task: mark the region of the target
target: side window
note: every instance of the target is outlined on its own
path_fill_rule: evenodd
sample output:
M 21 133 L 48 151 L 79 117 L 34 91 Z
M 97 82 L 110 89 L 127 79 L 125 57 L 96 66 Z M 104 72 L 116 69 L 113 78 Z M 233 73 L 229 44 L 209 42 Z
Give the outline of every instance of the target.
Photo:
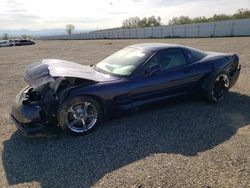
M 183 53 L 181 49 L 170 49 L 172 50 L 167 50 L 163 51 L 159 54 L 160 56 L 160 63 L 162 67 L 163 70 L 167 70 L 172 68 L 187 64 L 186 60 Z
M 159 64 L 161 68 L 162 71 L 166 70 L 183 65 L 187 64 L 186 60 L 183 53 L 181 49 L 171 49 L 167 50 L 164 50 L 159 52 L 155 55 L 152 58 L 147 64 L 146 67 L 147 67 L 152 64 Z
M 185 49 L 185 53 L 189 62 L 191 63 L 199 60 L 203 58 L 207 55 L 206 53 L 200 50 L 196 49 L 190 47 L 189 49 Z

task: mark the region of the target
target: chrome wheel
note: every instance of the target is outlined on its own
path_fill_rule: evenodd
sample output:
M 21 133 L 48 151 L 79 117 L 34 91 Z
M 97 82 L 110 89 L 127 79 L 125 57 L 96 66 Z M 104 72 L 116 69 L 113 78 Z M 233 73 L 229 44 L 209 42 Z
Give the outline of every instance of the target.
M 98 113 L 97 109 L 92 103 L 88 102 L 83 102 L 83 103 L 72 106 L 69 108 L 66 114 L 66 124 L 70 130 L 77 133 L 81 133 L 85 132 L 89 130 L 95 125 L 97 121 Z
M 215 80 L 212 91 L 212 97 L 215 101 L 219 101 L 223 99 L 225 96 L 229 88 L 230 82 L 228 77 L 227 74 L 220 74 Z

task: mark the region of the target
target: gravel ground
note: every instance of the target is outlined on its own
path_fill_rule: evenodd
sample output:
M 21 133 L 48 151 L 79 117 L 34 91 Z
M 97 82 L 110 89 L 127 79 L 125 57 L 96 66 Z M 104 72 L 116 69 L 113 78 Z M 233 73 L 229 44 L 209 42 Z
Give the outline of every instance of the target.
M 0 187 L 14 186 L 19 187 L 146 187 L 250 187 L 250 77 L 250 37 L 243 38 L 178 39 L 144 40 L 112 40 L 66 41 L 38 41 L 36 45 L 19 47 L 0 48 L 0 149 L 1 153 L 0 168 Z M 128 45 L 141 42 L 160 42 L 184 44 L 205 50 L 235 53 L 239 54 L 242 67 L 242 72 L 237 83 L 232 89 L 225 101 L 217 105 L 211 105 L 198 98 L 192 98 L 176 103 L 160 105 L 161 107 L 144 110 L 132 115 L 119 118 L 106 122 L 91 134 L 81 137 L 77 137 L 62 135 L 56 137 L 40 138 L 25 138 L 19 134 L 14 126 L 8 119 L 12 98 L 26 85 L 22 78 L 25 67 L 29 64 L 44 58 L 59 58 L 77 62 L 83 64 L 89 64 L 96 63 L 108 55 L 119 49 Z

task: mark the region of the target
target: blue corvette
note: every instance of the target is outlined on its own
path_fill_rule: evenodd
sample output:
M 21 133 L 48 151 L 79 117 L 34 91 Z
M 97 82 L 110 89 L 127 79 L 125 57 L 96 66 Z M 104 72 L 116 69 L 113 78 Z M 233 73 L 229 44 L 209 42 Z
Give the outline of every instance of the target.
M 231 87 L 234 85 L 238 78 L 240 72 L 239 57 L 235 54 L 228 54 L 212 52 L 207 52 L 181 45 L 152 43 L 153 44 L 139 44 L 126 47 L 113 54 L 95 65 L 86 66 L 62 60 L 52 59 L 45 59 L 40 62 L 29 65 L 26 70 L 25 75 L 25 80 L 29 85 L 18 94 L 13 103 L 11 113 L 11 118 L 19 130 L 25 135 L 33 135 L 44 133 L 46 129 L 54 126 L 58 126 L 67 133 L 79 135 L 85 134 L 91 131 L 103 120 L 124 112 L 152 103 L 191 93 L 201 93 L 210 103 L 217 103 L 223 100 Z

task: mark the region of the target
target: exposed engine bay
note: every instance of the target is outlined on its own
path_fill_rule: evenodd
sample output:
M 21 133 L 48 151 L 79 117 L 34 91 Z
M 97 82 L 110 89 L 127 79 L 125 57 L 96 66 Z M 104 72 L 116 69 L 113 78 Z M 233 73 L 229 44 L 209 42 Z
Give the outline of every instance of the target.
M 21 125 L 20 122 L 24 123 L 25 128 L 29 127 L 29 123 L 36 123 L 36 125 L 41 125 L 41 127 L 48 125 L 57 125 L 57 111 L 58 107 L 66 98 L 69 90 L 75 87 L 80 86 L 82 87 L 94 84 L 98 82 L 97 80 L 91 80 L 91 76 L 93 76 L 93 72 L 97 73 L 93 71 L 91 67 L 78 64 L 72 62 L 68 62 L 63 60 L 44 60 L 40 62 L 32 64 L 27 67 L 24 78 L 29 86 L 20 92 L 20 94 L 14 101 L 12 109 L 12 119 Z M 37 126 L 32 125 L 30 130 L 36 132 Z M 105 78 L 102 78 L 100 75 L 99 80 L 105 80 Z M 41 132 L 40 128 L 37 132 Z
M 79 85 L 84 86 L 90 85 L 94 83 L 93 81 L 77 78 L 69 78 L 57 77 L 59 78 L 54 78 L 53 77 L 54 81 L 41 85 L 35 88 L 29 87 L 27 91 L 25 94 L 23 101 L 23 105 L 30 105 L 35 106 L 40 108 L 39 112 L 40 120 L 45 121 L 47 123 L 52 120 L 55 121 L 56 114 L 58 105 L 66 98 L 67 92 L 69 88 L 75 87 Z M 33 114 L 38 117 L 38 113 L 37 115 Z
M 47 119 L 55 119 L 58 105 L 65 99 L 70 88 L 79 86 L 83 87 L 89 85 L 108 80 L 113 79 L 112 76 L 108 75 L 102 74 L 96 71 L 91 67 L 63 60 L 55 59 L 45 59 L 40 62 L 31 64 L 27 68 L 25 72 L 24 78 L 30 87 L 24 92 L 23 105 L 32 105 L 40 108 L 40 115 L 42 120 Z

